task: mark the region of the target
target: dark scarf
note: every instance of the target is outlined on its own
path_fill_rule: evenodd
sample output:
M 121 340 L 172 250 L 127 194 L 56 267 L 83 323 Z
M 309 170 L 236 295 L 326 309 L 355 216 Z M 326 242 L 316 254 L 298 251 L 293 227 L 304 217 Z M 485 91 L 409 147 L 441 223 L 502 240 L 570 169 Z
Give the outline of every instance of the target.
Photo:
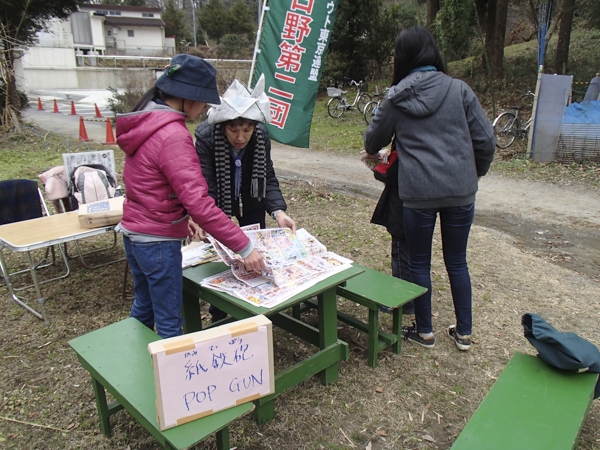
M 220 124 L 215 124 L 215 166 L 217 186 L 217 206 L 224 211 L 227 216 L 231 218 L 232 212 L 231 178 L 230 161 L 231 145 L 224 134 Z M 256 198 L 260 201 L 266 196 L 266 157 L 265 142 L 262 130 L 257 126 L 255 127 L 256 143 L 253 161 L 251 187 L 251 197 Z M 243 216 L 242 204 L 240 200 L 240 216 Z

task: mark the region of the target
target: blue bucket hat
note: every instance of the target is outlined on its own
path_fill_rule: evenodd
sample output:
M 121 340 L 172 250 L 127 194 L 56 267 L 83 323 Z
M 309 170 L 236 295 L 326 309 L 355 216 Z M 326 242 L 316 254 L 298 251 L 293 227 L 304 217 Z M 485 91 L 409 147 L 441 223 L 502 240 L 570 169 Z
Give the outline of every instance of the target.
M 216 69 L 202 58 L 186 54 L 177 54 L 171 60 L 170 65 L 166 67 L 164 73 L 155 81 L 155 86 L 166 94 L 177 97 L 194 101 L 215 104 L 220 104 L 220 98 L 217 87 L 216 78 Z

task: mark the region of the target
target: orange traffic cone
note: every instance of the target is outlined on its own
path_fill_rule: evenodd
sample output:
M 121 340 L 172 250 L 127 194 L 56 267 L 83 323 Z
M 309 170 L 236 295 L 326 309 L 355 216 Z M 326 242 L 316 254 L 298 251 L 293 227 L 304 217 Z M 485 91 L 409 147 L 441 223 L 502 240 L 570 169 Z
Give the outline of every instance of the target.
M 70 115 L 76 115 L 76 113 L 75 106 L 73 101 L 71 101 L 71 111 Z
M 99 109 L 95 103 L 96 118 L 101 118 L 103 117 L 100 112 Z
M 79 136 L 79 140 L 86 141 L 90 141 L 92 140 L 88 138 L 87 132 L 85 128 L 83 116 L 80 116 L 80 121 Z
M 58 109 L 57 102 L 55 98 L 54 100 L 53 113 L 59 113 L 60 111 Z
M 112 126 L 110 118 L 107 118 L 106 125 L 106 141 L 101 144 L 106 145 L 117 145 L 117 143 L 115 140 L 112 128 Z
M 40 98 L 38 96 L 38 111 L 43 111 L 44 109 Z

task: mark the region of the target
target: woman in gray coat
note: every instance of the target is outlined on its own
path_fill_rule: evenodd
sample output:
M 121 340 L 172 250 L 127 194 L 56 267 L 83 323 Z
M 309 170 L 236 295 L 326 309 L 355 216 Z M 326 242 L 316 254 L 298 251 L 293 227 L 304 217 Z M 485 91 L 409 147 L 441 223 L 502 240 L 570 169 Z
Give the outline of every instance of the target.
M 403 217 L 409 255 L 409 266 L 412 282 L 428 288 L 427 293 L 415 300 L 416 326 L 404 329 L 405 339 L 431 349 L 435 343 L 431 316 L 431 258 L 433 234 L 438 214 L 440 218 L 444 260 L 449 278 L 457 323 L 447 329 L 459 350 L 467 350 L 471 347 L 472 317 L 471 304 L 472 300 L 471 285 L 466 256 L 468 238 L 474 215 L 474 205 L 479 179 L 487 173 L 493 158 L 495 147 L 493 128 L 473 91 L 463 82 L 446 75 L 444 62 L 432 36 L 423 26 L 402 30 L 396 41 L 392 86 L 366 131 L 364 139 L 366 152 L 374 154 L 394 140 L 398 158 L 398 192 L 404 206 Z

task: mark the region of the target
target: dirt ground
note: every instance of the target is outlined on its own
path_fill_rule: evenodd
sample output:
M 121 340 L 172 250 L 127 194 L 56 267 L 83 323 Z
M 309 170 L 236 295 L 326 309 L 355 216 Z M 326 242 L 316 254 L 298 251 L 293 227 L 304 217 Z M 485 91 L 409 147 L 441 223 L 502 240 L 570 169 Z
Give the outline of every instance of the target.
M 600 190 L 575 184 L 558 185 L 505 177 L 495 174 L 493 170 L 481 180 L 476 202 L 476 224 L 513 236 L 516 244 L 553 256 L 554 260 L 597 279 L 600 274 Z M 367 196 L 377 199 L 381 191 L 381 185 L 357 158 L 336 155 L 328 152 L 309 151 L 274 143 L 273 160 L 278 176 L 290 179 L 299 179 L 322 184 L 335 191 Z
M 340 364 L 340 379 L 326 387 L 314 377 L 279 396 L 275 401 L 276 419 L 258 427 L 248 415 L 230 426 L 231 446 L 240 449 L 448 449 L 515 351 L 536 354 L 524 336 L 520 317 L 527 312 L 537 313 L 561 331 L 572 331 L 600 346 L 600 191 L 576 185 L 556 185 L 506 178 L 492 173 L 481 181 L 476 217 L 469 245 L 469 264 L 473 283 L 474 345 L 470 352 L 459 352 L 442 331 L 454 321 L 449 286 L 443 265 L 439 237 L 435 235 L 433 268 L 433 315 L 437 341 L 434 349 L 426 349 L 404 342 L 400 356 L 383 351 L 377 370 L 366 366 L 366 336 L 340 323 L 339 337 L 350 344 L 350 360 Z M 67 344 L 69 339 L 128 316 L 131 300 L 122 297 L 123 266 L 119 263 L 90 271 L 74 260 L 70 277 L 44 286 L 52 326 L 48 327 L 9 300 L 5 286 L 0 286 L 0 342 L 0 448 L 23 449 L 156 449 L 156 441 L 124 411 L 113 417 L 113 435 L 109 440 L 100 434 L 90 380 Z M 276 146 L 272 153 L 289 207 L 289 214 L 329 248 L 355 261 L 389 273 L 389 239 L 383 228 L 368 224 L 380 187 L 358 160 L 323 153 Z M 276 369 L 282 369 L 313 352 L 310 345 L 279 331 L 275 336 Z M 600 449 L 600 403 L 595 400 L 584 425 L 579 449 Z M 365 309 L 340 299 L 340 309 L 365 318 Z M 209 439 L 194 448 L 206 450 L 215 448 L 214 440 Z M 391 327 L 391 317 L 383 315 L 383 328 Z M 9 254 L 9 263 L 20 262 Z M 316 321 L 310 313 L 305 320 Z M 111 255 L 118 258 L 120 249 Z

